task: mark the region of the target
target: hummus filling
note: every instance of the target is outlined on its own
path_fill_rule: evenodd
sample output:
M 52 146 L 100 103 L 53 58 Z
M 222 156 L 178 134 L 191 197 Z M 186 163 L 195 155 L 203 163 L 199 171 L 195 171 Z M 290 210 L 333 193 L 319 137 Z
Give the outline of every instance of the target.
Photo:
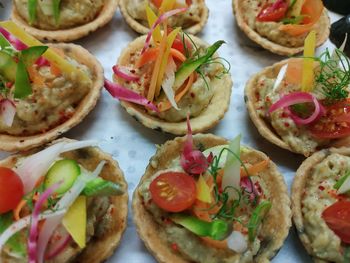
M 203 1 L 193 0 L 187 11 L 170 18 L 167 20 L 170 27 L 181 27 L 185 29 L 197 24 L 201 21 L 201 17 L 203 13 L 204 4 Z M 128 3 L 127 4 L 126 8 L 129 15 L 146 27 L 149 27 L 147 20 L 146 10 L 145 6 L 145 2 L 149 2 L 149 5 L 157 15 L 158 11 L 157 9 L 151 1 L 137 0 L 130 0 L 128 1 L 124 1 Z
M 35 20 L 31 25 L 35 27 L 41 29 L 50 30 L 65 29 L 74 27 L 88 23 L 96 18 L 102 10 L 105 0 L 62 0 L 60 3 L 60 12 L 58 21 L 56 22 L 53 13 L 48 12 L 43 6 L 45 4 L 43 0 L 39 0 L 37 4 Z M 30 21 L 29 17 L 28 4 L 28 0 L 13 0 L 14 4 L 18 12 L 23 19 L 28 23 Z
M 282 22 L 263 22 L 257 21 L 256 17 L 259 13 L 264 5 L 268 3 L 274 3 L 276 0 L 246 0 L 244 1 L 240 1 L 241 9 L 243 11 L 241 15 L 242 15 L 244 20 L 250 28 L 257 32 L 261 36 L 268 39 L 273 42 L 287 47 L 301 47 L 304 45 L 304 41 L 308 33 L 303 34 L 298 36 L 292 36 L 280 30 L 279 31 L 279 26 L 283 24 Z M 314 30 L 318 33 L 323 31 L 324 25 L 318 21 L 314 26 Z
M 336 194 L 336 190 L 334 188 L 335 183 L 350 170 L 350 157 L 334 153 L 333 153 L 313 167 L 306 183 L 302 199 L 302 212 L 305 231 L 311 242 L 311 246 L 314 254 L 321 259 L 331 262 L 344 262 L 343 247 L 340 239 L 327 225 L 321 216 L 324 209 L 330 206 L 339 200 L 339 198 L 350 200 L 343 195 L 341 197 Z
M 222 67 L 216 63 L 210 63 L 212 64 L 203 65 L 201 68 L 205 81 L 201 76 L 197 75 L 197 78 L 184 96 L 180 100 L 177 104 L 180 110 L 178 110 L 172 107 L 168 110 L 158 113 L 149 110 L 149 114 L 153 114 L 159 118 L 169 122 L 179 122 L 186 119 L 188 112 L 191 117 L 196 117 L 208 106 L 214 94 L 214 87 L 210 84 L 213 79 L 222 72 Z M 152 70 L 154 67 L 154 62 L 149 63 L 137 69 L 134 65 L 139 58 L 141 52 L 136 52 L 130 55 L 129 65 L 124 65 L 131 68 L 136 68 L 134 73 L 140 77 L 139 81 L 135 82 L 130 82 L 121 80 L 124 86 L 140 94 L 145 97 L 149 88 L 152 74 Z M 155 99 L 155 104 L 166 100 L 165 94 L 162 88 L 161 94 Z M 200 49 L 206 47 L 197 47 Z
M 76 107 L 89 91 L 92 85 L 92 76 L 90 70 L 84 65 L 80 64 L 72 58 L 67 57 L 67 60 L 81 70 L 83 70 L 89 77 L 90 81 L 83 82 L 74 74 L 63 74 L 58 77 L 52 74 L 49 66 L 44 66 L 40 67 L 39 72 L 40 77 L 44 79 L 44 82 L 39 84 L 32 84 L 32 94 L 24 99 L 18 100 L 14 100 L 16 107 L 16 114 L 11 127 L 6 126 L 4 123 L 0 122 L 0 133 L 4 133 L 12 135 L 31 135 L 44 132 L 62 123 L 71 117 L 75 112 Z M 11 89 L 15 89 L 13 84 Z
M 172 164 L 168 169 L 160 171 L 143 182 L 138 191 L 140 195 L 143 199 L 143 203 L 148 212 L 152 215 L 153 219 L 159 224 L 159 230 L 158 234 L 160 240 L 166 240 L 169 246 L 173 248 L 176 253 L 180 253 L 182 257 L 191 262 L 212 263 L 253 262 L 261 247 L 261 236 L 258 235 L 253 242 L 248 242 L 247 229 L 244 225 L 248 223 L 250 217 L 254 209 L 251 205 L 247 204 L 242 201 L 240 205 L 235 212 L 235 217 L 240 219 L 243 225 L 236 222 L 233 224 L 233 228 L 241 232 L 247 240 L 248 244 L 248 248 L 244 253 L 240 254 L 228 249 L 216 248 L 207 243 L 203 239 L 184 228 L 174 223 L 168 219 L 170 214 L 157 206 L 152 200 L 151 194 L 149 190 L 150 183 L 159 175 L 166 171 L 173 171 L 184 172 L 181 166 L 178 158 L 173 160 Z M 266 185 L 260 176 L 251 176 L 252 183 L 259 186 L 261 191 L 260 200 L 268 200 L 269 193 Z M 249 161 L 254 154 L 248 149 L 244 148 L 241 152 L 241 160 L 249 166 Z

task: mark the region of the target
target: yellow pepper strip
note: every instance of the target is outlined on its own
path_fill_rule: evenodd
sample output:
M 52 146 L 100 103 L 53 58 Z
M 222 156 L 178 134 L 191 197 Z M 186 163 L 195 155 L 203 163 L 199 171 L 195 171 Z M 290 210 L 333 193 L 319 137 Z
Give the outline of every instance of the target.
M 159 9 L 159 14 L 162 14 L 173 9 L 175 5 L 176 1 L 177 0 L 163 0 L 163 1 Z
M 159 47 L 159 51 L 158 56 L 156 60 L 152 75 L 150 85 L 147 96 L 147 98 L 149 101 L 153 101 L 155 94 L 157 82 L 158 77 L 161 64 L 163 55 L 166 47 L 167 41 L 167 32 L 168 31 L 164 30 L 162 39 Z
M 308 35 L 305 40 L 304 49 L 303 67 L 302 76 L 302 81 L 301 90 L 305 92 L 311 91 L 313 89 L 314 85 L 314 60 L 313 58 L 315 54 L 316 40 L 316 33 L 313 29 Z
M 175 39 L 181 28 L 179 27 L 175 29 L 168 35 L 167 42 L 163 57 L 162 56 L 162 61 L 159 72 L 158 77 L 156 88 L 155 96 L 158 97 L 161 89 L 161 83 L 162 85 L 164 75 L 168 62 L 171 48 Z
M 84 81 L 89 81 L 89 77 L 82 71 L 76 67 L 71 64 L 66 60 L 60 56 L 49 47 L 46 52 L 42 55 L 47 59 L 61 69 L 61 71 L 65 73 L 70 74 L 74 73 L 81 79 Z M 42 43 L 26 33 L 26 32 L 11 21 L 1 21 L 0 26 L 8 31 L 17 38 L 19 39 L 28 46 L 42 46 Z
M 292 17 L 292 16 L 296 17 L 300 15 L 301 13 L 302 6 L 304 5 L 305 0 L 296 0 L 296 1 L 293 6 L 288 13 L 288 16 Z
M 62 221 L 63 226 L 64 226 L 73 239 L 78 245 L 80 248 L 84 248 L 86 245 L 86 225 L 87 221 L 86 204 L 86 197 L 84 196 L 79 196 L 72 205 L 69 209 L 67 213 L 65 215 Z
M 149 28 L 151 28 L 154 24 L 156 21 L 158 17 L 157 16 L 153 11 L 148 4 L 147 2 L 146 5 L 146 12 Z M 153 32 L 152 35 L 154 43 L 160 43 L 162 37 L 161 35 L 160 26 L 158 25 Z
M 211 192 L 210 188 L 204 179 L 202 175 L 200 175 L 197 182 L 196 183 L 196 191 L 197 189 L 196 199 L 201 201 L 205 203 L 209 203 L 209 205 L 212 201 Z

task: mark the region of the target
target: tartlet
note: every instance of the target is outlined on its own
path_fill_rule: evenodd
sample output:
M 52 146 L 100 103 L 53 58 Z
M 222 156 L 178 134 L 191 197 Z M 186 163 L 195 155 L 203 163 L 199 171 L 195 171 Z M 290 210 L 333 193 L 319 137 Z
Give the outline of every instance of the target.
M 11 18 L 13 21 L 27 32 L 42 41 L 65 42 L 69 42 L 83 37 L 93 32 L 107 24 L 113 17 L 118 6 L 118 0 L 106 0 L 100 1 L 102 6 L 100 10 L 94 11 L 95 15 L 91 17 L 88 22 L 86 17 L 81 18 L 78 24 L 74 24 L 74 21 L 70 21 L 68 25 L 61 28 L 55 24 L 55 20 L 52 14 L 47 16 L 41 11 L 39 5 L 37 8 L 37 12 L 42 12 L 36 15 L 42 17 L 38 19 L 50 21 L 50 24 L 41 28 L 30 23 L 29 23 L 28 7 L 22 7 L 20 13 L 15 2 L 22 1 L 21 5 L 26 5 L 28 1 L 14 0 Z M 66 15 L 71 20 L 71 10 L 66 7 L 71 2 L 70 9 L 75 10 L 73 5 L 77 1 L 63 1 L 60 7 L 61 9 L 64 4 Z M 90 11 L 84 16 L 90 15 Z
M 256 23 L 255 18 L 258 14 L 263 6 L 266 2 L 259 0 L 259 1 L 239 0 L 232 0 L 232 5 L 237 24 L 240 29 L 253 41 L 264 48 L 276 54 L 290 56 L 302 52 L 304 48 L 303 45 L 303 41 L 308 33 L 303 33 L 297 36 L 293 36 L 278 29 L 278 27 L 284 24 L 281 22 L 259 22 L 260 31 L 264 32 L 265 36 L 258 32 L 252 25 Z M 313 29 L 317 34 L 317 46 L 322 45 L 328 38 L 330 31 L 330 21 L 326 10 L 324 7 L 322 13 L 318 20 L 308 32 Z M 285 43 L 278 43 L 278 41 L 282 41 L 283 39 Z M 268 3 L 280 1 L 278 0 L 274 1 L 270 1 Z M 293 39 L 298 39 L 297 44 Z M 254 17 L 250 17 L 253 13 Z
M 123 16 L 127 23 L 132 29 L 141 34 L 146 34 L 149 30 L 150 27 L 147 23 L 145 7 L 145 3 L 137 0 L 133 1 L 123 0 L 119 0 L 120 10 Z M 190 4 L 192 5 L 196 4 L 186 12 L 187 21 L 193 19 L 193 15 L 191 11 L 198 13 L 195 20 L 187 25 L 187 26 L 177 22 L 178 18 L 176 16 L 171 23 L 170 26 L 174 27 L 179 26 L 183 28 L 187 33 L 192 34 L 196 34 L 200 32 L 204 27 L 207 21 L 209 14 L 209 10 L 205 4 L 205 0 L 195 0 Z M 157 7 L 149 1 L 147 1 L 154 11 L 156 11 Z M 136 14 L 131 16 L 129 8 Z M 135 3 L 137 6 L 133 8 L 129 6 Z M 139 19 L 135 17 L 137 15 L 141 17 Z
M 193 83 L 189 89 L 178 102 L 179 112 L 172 105 L 169 109 L 159 113 L 145 109 L 145 107 L 131 102 L 121 100 L 121 105 L 125 108 L 128 113 L 145 126 L 155 130 L 180 135 L 186 134 L 186 117 L 189 112 L 194 133 L 202 132 L 211 128 L 217 124 L 223 117 L 229 106 L 232 84 L 231 75 L 227 72 L 218 78 L 215 77 L 216 74 L 221 74 L 220 71 L 225 70 L 215 66 L 204 66 L 208 69 L 203 70 L 205 75 L 206 81 L 194 72 L 195 76 Z M 117 62 L 117 66 L 126 68 L 134 72 L 135 64 L 140 57 L 141 50 L 144 46 L 146 40 L 146 36 L 141 36 L 129 44 L 122 52 Z M 152 73 L 146 70 L 151 68 L 155 64 L 151 62 L 139 68 L 140 73 L 145 72 L 147 74 L 141 75 L 140 80 L 135 82 L 126 81 L 114 75 L 114 79 L 116 83 L 143 95 L 146 91 L 146 86 L 143 81 L 147 75 Z M 195 36 L 189 36 L 194 43 L 201 49 L 209 48 L 207 44 Z M 166 98 L 162 89 L 160 95 L 155 99 L 157 104 L 156 107 L 166 103 Z M 216 42 L 217 46 L 223 44 Z M 217 58 L 216 53 L 212 57 Z M 188 57 L 186 61 L 191 61 Z
M 336 148 L 324 149 L 315 153 L 304 161 L 298 169 L 292 187 L 292 204 L 293 220 L 299 237 L 306 250 L 313 258 L 315 262 L 342 262 L 346 261 L 345 251 L 348 246 L 349 240 L 345 243 L 342 242 L 348 233 L 348 228 L 344 227 L 344 222 L 348 223 L 347 214 L 350 207 L 349 196 L 346 192 L 339 193 L 342 184 L 346 185 L 348 182 L 339 183 L 344 176 L 348 176 L 350 155 L 350 148 Z
M 91 147 L 91 142 L 85 141 L 79 142 L 64 138 L 57 140 L 46 146 L 52 149 L 56 147 L 60 144 L 64 144 L 63 149 L 66 147 L 71 150 L 64 150 L 60 151 L 59 156 L 54 159 L 53 166 L 63 160 L 73 161 L 81 167 L 81 173 L 74 182 L 70 190 L 60 195 L 66 198 L 73 193 L 77 188 L 72 189 L 78 184 L 79 176 L 93 176 L 91 173 L 99 170 L 97 178 L 102 178 L 107 181 L 116 183 L 118 188 L 116 193 L 110 194 L 93 193 L 94 189 L 88 195 L 85 191 L 86 186 L 78 198 L 82 196 L 82 194 L 87 195 L 86 199 L 87 217 L 87 222 L 92 222 L 86 238 L 86 246 L 82 249 L 75 242 L 75 237 L 69 239 L 68 243 L 61 249 L 55 248 L 52 242 L 58 242 L 65 237 L 61 223 L 57 228 L 58 234 L 52 231 L 57 240 L 50 241 L 46 251 L 51 251 L 56 249 L 57 254 L 52 254 L 51 258 L 48 262 L 66 262 L 74 258 L 74 261 L 81 262 L 103 262 L 112 255 L 114 251 L 119 244 L 122 236 L 126 228 L 127 221 L 128 201 L 127 185 L 123 173 L 119 167 L 117 162 L 108 154 L 96 147 Z M 24 185 L 25 193 L 30 190 L 26 188 L 29 182 L 27 177 L 33 176 L 33 174 L 24 174 L 22 165 L 28 157 L 43 150 L 48 150 L 44 147 L 40 147 L 24 153 L 10 156 L 5 159 L 0 161 L 0 166 L 13 169 L 22 180 Z M 6 251 L 0 251 L 0 260 L 5 263 L 15 260 L 13 256 L 18 252 L 7 253 L 8 249 L 7 244 L 3 247 Z M 32 162 L 42 161 L 42 166 L 48 160 L 44 159 L 51 153 L 48 153 L 39 160 L 32 160 Z M 19 240 L 25 241 L 29 231 L 22 230 L 23 236 Z M 28 213 L 25 207 L 17 213 Z M 46 179 L 41 183 L 47 187 L 53 187 L 46 185 Z M 100 215 L 99 221 L 92 217 Z M 53 210 L 52 214 L 60 210 L 59 207 L 57 211 Z M 96 230 L 91 232 L 91 226 Z M 46 228 L 43 223 L 41 229 Z M 27 162 L 27 168 L 35 170 L 29 167 Z M 21 173 L 16 169 L 22 169 Z M 19 260 L 26 260 L 20 257 Z M 83 184 L 85 185 L 91 178 Z M 37 251 L 37 256 L 41 253 Z M 51 211 L 52 208 L 46 208 Z M 41 236 L 39 231 L 39 240 Z M 48 173 L 45 178 L 49 177 Z M 26 197 L 30 196 L 30 192 Z M 33 189 L 38 189 L 38 186 Z
M 37 84 L 31 84 L 33 91 L 42 89 L 39 95 L 30 94 L 22 98 L 11 98 L 12 91 L 7 95 L 15 106 L 19 107 L 20 111 L 24 112 L 19 119 L 17 112 L 12 123 L 9 128 L 2 125 L 2 131 L 0 134 L 0 149 L 6 151 L 11 151 L 26 150 L 46 143 L 51 141 L 81 122 L 84 118 L 94 107 L 100 95 L 103 84 L 103 68 L 96 58 L 85 49 L 80 46 L 72 44 L 51 44 L 49 49 L 53 48 L 52 52 L 57 56 L 56 51 L 66 58 L 70 58 L 70 62 L 65 61 L 69 67 L 73 67 L 75 71 L 68 74 L 64 73 L 56 68 L 59 66 L 46 65 L 47 61 L 40 66 L 32 66 L 44 72 L 36 74 L 36 80 L 30 78 L 29 80 Z M 56 94 L 49 94 L 45 93 L 45 96 L 41 94 L 46 86 L 48 80 L 53 80 L 52 85 L 57 88 Z M 70 78 L 75 85 L 80 85 L 83 93 L 72 93 L 72 85 L 68 85 Z M 65 99 L 66 103 L 70 102 L 70 104 L 55 103 L 49 101 L 65 97 L 69 96 L 69 100 Z M 38 107 L 38 111 L 29 111 L 31 105 Z M 78 81 L 79 76 L 74 76 L 78 73 L 86 76 Z M 52 79 L 51 73 L 55 71 L 58 72 L 56 77 Z M 45 111 L 40 111 L 41 103 L 45 105 Z M 29 116 L 33 116 L 33 120 L 28 120 Z M 45 113 L 37 116 L 38 112 L 43 112 Z M 65 105 L 63 109 L 60 109 L 61 105 Z M 36 99 L 40 94 L 40 100 Z M 55 91 L 52 87 L 50 91 Z M 41 120 L 37 121 L 37 117 Z M 64 86 L 65 82 L 68 84 Z M 50 75 L 47 71 L 51 72 Z M 79 96 L 74 94 L 80 94 Z M 63 112 L 57 112 L 59 110 Z M 67 92 L 71 93 L 65 94 Z
M 157 196 L 153 196 L 153 192 L 147 189 L 153 185 L 163 186 L 163 181 L 154 182 L 163 175 L 170 172 L 185 173 L 179 163 L 181 154 L 189 137 L 179 137 L 167 142 L 158 148 L 156 153 L 152 158 L 138 186 L 134 191 L 132 203 L 133 217 L 139 235 L 150 252 L 154 255 L 158 262 L 221 262 L 225 260 L 237 262 L 249 262 L 253 261 L 262 262 L 268 262 L 279 250 L 288 234 L 291 223 L 291 217 L 290 202 L 285 183 L 282 176 L 278 171 L 276 166 L 263 153 L 250 148 L 241 148 L 241 159 L 248 167 L 252 164 L 265 163 L 264 168 L 251 177 L 255 184 L 259 184 L 263 190 L 256 208 L 266 201 L 270 204 L 270 210 L 263 215 L 259 214 L 264 218 L 256 233 L 259 238 L 259 242 L 255 236 L 254 242 L 262 243 L 253 253 L 250 241 L 247 249 L 236 253 L 221 243 L 227 241 L 216 241 L 209 237 L 205 240 L 183 227 L 174 223 L 178 214 L 163 210 L 154 200 L 163 196 L 161 191 Z M 193 137 L 195 148 L 199 149 L 212 157 L 210 152 L 217 156 L 222 146 L 229 147 L 226 139 L 209 134 L 198 134 Z M 196 213 L 211 213 L 213 205 L 209 203 L 205 206 L 200 206 Z M 177 191 L 168 189 L 165 184 L 164 188 L 168 193 L 164 198 L 170 195 L 168 200 L 172 200 L 170 194 L 176 195 Z M 188 216 L 188 210 L 183 210 L 180 215 Z M 197 180 L 198 174 L 186 175 Z M 217 219 L 201 219 L 210 221 L 220 219 L 220 214 Z M 203 204 L 197 199 L 194 204 Z M 188 190 L 188 183 L 182 187 Z M 234 246 L 241 241 L 235 240 Z M 247 237 L 247 232 L 245 232 L 243 239 Z M 203 178 L 208 178 L 202 173 Z M 200 191 L 197 185 L 197 192 Z M 240 215 L 242 213 L 235 211 Z

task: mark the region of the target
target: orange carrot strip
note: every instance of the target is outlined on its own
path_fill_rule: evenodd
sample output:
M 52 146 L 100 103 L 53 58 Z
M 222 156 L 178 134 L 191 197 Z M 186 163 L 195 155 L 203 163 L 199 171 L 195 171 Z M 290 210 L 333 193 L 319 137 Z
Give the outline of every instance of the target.
M 154 47 L 156 48 L 150 48 L 145 51 L 140 57 L 136 63 L 135 65 L 137 69 L 145 65 L 146 64 L 156 60 L 159 52 L 159 47 Z
M 287 33 L 292 36 L 298 36 L 310 31 L 314 25 L 319 19 L 322 14 L 324 8 L 323 4 L 321 0 L 306 0 L 302 8 L 301 13 L 301 14 L 306 16 L 303 21 L 303 24 L 299 24 L 295 25 L 293 24 L 281 25 L 278 29 Z
M 57 76 L 61 75 L 61 71 L 59 67 L 58 67 L 54 64 L 52 63 L 50 66 L 50 73 L 55 76 Z
M 186 85 L 179 93 L 175 95 L 175 101 L 177 102 L 185 95 L 192 85 L 193 83 L 194 78 L 194 74 L 192 73 L 188 79 L 188 81 Z M 164 101 L 166 102 L 162 102 L 158 103 L 158 108 L 160 112 L 166 111 L 167 110 L 171 108 L 172 106 L 168 100 Z
M 172 56 L 172 57 L 177 59 L 181 61 L 182 62 L 184 62 L 186 59 L 185 55 L 181 53 L 181 52 L 174 48 L 171 48 L 170 53 Z
M 267 167 L 270 161 L 270 159 L 266 159 L 262 161 L 251 166 L 252 167 L 247 167 L 247 172 L 246 171 L 243 167 L 241 167 L 240 172 L 241 177 L 245 177 L 249 175 L 253 176 L 262 171 Z M 248 175 L 247 173 L 248 172 Z
M 28 73 L 31 81 L 35 84 L 41 86 L 43 86 L 45 83 L 45 78 L 41 76 L 37 70 L 32 66 L 31 66 L 27 68 Z
M 13 211 L 13 215 L 15 220 L 17 221 L 21 218 L 20 215 L 20 211 L 25 207 L 27 203 L 25 199 L 24 201 L 23 198 L 18 204 L 14 210 Z
M 227 244 L 227 240 L 214 240 L 210 238 L 206 237 L 201 237 L 202 240 L 211 247 L 213 247 L 221 249 L 226 249 L 228 248 Z

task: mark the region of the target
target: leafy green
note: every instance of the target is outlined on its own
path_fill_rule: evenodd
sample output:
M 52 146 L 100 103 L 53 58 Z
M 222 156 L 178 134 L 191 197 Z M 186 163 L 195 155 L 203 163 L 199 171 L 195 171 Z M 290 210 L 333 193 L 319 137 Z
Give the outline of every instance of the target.
M 17 233 L 11 237 L 7 242 L 6 244 L 11 250 L 11 252 L 16 254 L 21 257 L 25 257 L 26 255 L 26 244 L 23 240 L 20 233 Z M 11 212 L 1 215 L 0 216 L 0 234 L 2 233 L 13 223 L 12 214 Z
M 22 99 L 26 97 L 32 93 L 32 90 L 30 81 L 28 73 L 26 69 L 26 67 L 22 60 L 19 60 L 17 64 L 16 76 L 15 81 L 14 98 Z
M 37 0 L 28 0 L 28 8 L 29 22 L 31 25 L 34 21 L 35 23 L 36 17 L 36 12 L 37 4 Z
M 16 77 L 16 69 L 17 65 L 11 55 L 10 55 L 6 52 L 2 50 L 0 50 L 0 74 L 8 81 L 14 82 Z
M 333 187 L 335 188 L 333 189 L 339 190 L 339 189 L 346 180 L 350 175 L 350 171 L 347 171 L 345 175 L 340 178 L 335 184 Z
M 250 218 L 247 226 L 248 230 L 248 236 L 250 241 L 253 242 L 257 234 L 258 229 L 261 223 L 264 216 L 268 213 L 271 208 L 272 205 L 271 202 L 267 201 L 262 201 L 254 210 Z
M 20 54 L 20 58 L 21 58 L 26 67 L 33 65 L 39 58 L 48 48 L 48 46 L 33 46 L 26 49 L 22 50 Z
M 2 51 L 4 49 L 11 46 L 10 44 L 2 34 L 0 34 L 0 45 Z
M 331 55 L 327 49 L 321 56 L 315 59 L 320 65 L 319 72 L 317 72 L 315 80 L 316 80 L 317 86 L 321 88 L 321 92 L 325 95 L 328 103 L 333 103 L 337 100 L 341 100 L 347 98 L 349 93 L 347 89 L 350 83 L 350 62 L 348 57 L 341 51 L 335 48 L 335 57 L 331 56 Z

